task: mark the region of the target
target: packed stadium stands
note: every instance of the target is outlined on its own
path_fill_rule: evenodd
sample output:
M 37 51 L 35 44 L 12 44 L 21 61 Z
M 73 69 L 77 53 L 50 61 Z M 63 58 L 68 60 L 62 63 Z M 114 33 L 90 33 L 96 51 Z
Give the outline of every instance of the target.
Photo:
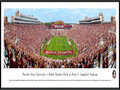
M 74 25 L 71 29 L 66 31 L 62 30 L 62 32 L 64 32 L 66 36 L 71 37 L 76 42 L 78 50 L 78 56 L 72 58 L 68 58 L 63 60 L 54 59 L 42 56 L 40 56 L 40 49 L 41 45 L 46 38 L 51 37 L 53 32 L 57 32 L 55 30 L 51 31 L 52 30 L 47 29 L 45 25 L 40 25 L 20 24 L 13 24 L 5 23 L 4 26 L 4 43 L 5 49 L 4 56 L 5 54 L 4 63 L 5 61 L 4 67 L 9 68 L 112 68 L 116 67 L 116 24 L 94 24 Z

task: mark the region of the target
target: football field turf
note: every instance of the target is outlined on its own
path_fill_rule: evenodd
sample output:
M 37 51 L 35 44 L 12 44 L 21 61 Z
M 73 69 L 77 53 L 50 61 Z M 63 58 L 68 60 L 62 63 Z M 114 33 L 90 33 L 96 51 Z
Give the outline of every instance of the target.
M 72 50 L 72 49 L 69 44 L 66 38 L 67 37 L 53 37 L 46 49 L 46 50 L 57 51 L 67 51 Z
M 44 46 L 42 50 L 41 51 L 41 55 L 46 57 L 50 57 L 50 58 L 63 60 L 64 59 L 73 57 L 77 56 L 78 51 L 77 50 L 77 46 L 74 41 L 74 40 L 71 39 L 70 44 L 71 42 L 71 46 L 70 46 L 68 41 L 67 38 L 68 37 L 54 37 L 56 36 L 52 37 L 52 38 L 49 43 L 48 42 L 48 41 L 45 42 L 43 46 Z M 43 55 L 43 52 L 44 50 L 53 51 L 63 52 L 64 51 L 74 51 L 74 54 L 68 55 L 49 55 L 44 53 Z M 48 43 L 48 45 L 46 44 Z

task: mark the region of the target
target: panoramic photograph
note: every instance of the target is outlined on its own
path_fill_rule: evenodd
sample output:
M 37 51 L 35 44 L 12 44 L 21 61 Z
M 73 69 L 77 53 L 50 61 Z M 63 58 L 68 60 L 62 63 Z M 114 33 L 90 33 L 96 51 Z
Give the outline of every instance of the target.
M 112 8 L 108 9 L 98 8 L 8 8 L 4 9 L 4 68 L 116 68 L 116 9 Z

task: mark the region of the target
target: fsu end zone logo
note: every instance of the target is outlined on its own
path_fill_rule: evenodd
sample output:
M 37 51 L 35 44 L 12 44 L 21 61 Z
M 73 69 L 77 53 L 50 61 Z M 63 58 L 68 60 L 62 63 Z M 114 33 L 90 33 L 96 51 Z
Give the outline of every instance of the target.
M 116 72 L 117 71 L 113 70 L 112 75 L 113 78 L 116 78 Z

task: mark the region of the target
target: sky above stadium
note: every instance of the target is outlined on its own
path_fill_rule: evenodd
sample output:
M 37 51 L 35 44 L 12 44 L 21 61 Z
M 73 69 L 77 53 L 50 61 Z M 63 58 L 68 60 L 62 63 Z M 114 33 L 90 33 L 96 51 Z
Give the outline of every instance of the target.
M 116 18 L 116 9 L 112 8 L 105 9 L 103 8 L 99 8 L 93 9 L 95 8 L 91 9 L 93 8 L 6 8 L 4 11 L 4 16 L 8 16 L 8 22 L 11 22 L 11 16 L 15 16 L 16 11 L 19 10 L 21 14 L 22 13 L 28 15 L 32 15 L 37 18 L 42 22 L 49 22 L 60 21 L 64 21 L 66 23 L 79 23 L 79 20 L 83 20 L 87 15 L 89 19 L 89 17 L 94 17 L 99 15 L 100 12 L 102 12 L 104 16 L 104 20 L 106 21 L 110 21 L 111 20 L 111 16 L 115 16 Z

